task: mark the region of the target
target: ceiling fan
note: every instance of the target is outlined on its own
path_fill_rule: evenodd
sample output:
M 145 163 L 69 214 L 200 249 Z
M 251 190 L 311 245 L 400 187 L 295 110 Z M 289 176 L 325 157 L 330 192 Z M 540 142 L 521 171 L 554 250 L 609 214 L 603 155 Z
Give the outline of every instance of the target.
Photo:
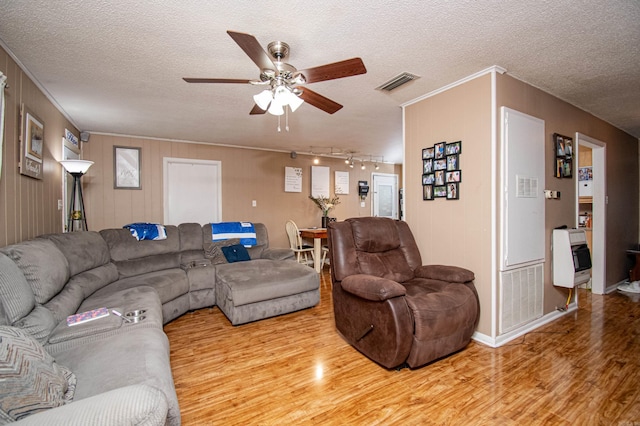
M 270 87 L 254 96 L 255 104 L 250 114 L 263 114 L 268 112 L 274 115 L 282 115 L 287 106 L 294 112 L 304 101 L 330 114 L 334 113 L 341 109 L 342 105 L 303 86 L 301 84 L 337 79 L 366 73 L 366 68 L 360 58 L 355 58 L 311 68 L 300 70 L 285 62 L 289 53 L 289 44 L 278 41 L 270 43 L 267 47 L 268 54 L 253 35 L 239 32 L 227 31 L 230 36 L 260 69 L 260 80 L 205 78 L 182 78 L 189 83 L 225 83 L 262 85 Z

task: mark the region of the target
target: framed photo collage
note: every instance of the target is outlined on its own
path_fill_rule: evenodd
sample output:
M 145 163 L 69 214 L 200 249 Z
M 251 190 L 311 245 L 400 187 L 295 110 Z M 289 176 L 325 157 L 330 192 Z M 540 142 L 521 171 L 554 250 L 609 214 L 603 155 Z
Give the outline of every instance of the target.
M 448 200 L 455 200 L 459 199 L 459 194 L 461 178 L 460 156 L 461 152 L 461 141 L 457 141 L 449 143 L 445 142 L 440 142 L 422 150 L 422 156 L 423 172 L 422 176 L 423 200 L 433 200 L 436 198 L 445 198 Z

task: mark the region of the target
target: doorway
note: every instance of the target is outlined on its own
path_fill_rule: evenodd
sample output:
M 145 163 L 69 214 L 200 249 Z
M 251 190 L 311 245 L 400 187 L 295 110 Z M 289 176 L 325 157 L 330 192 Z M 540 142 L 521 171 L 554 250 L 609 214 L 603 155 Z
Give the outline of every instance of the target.
M 203 224 L 220 222 L 222 217 L 221 196 L 221 162 L 216 161 L 164 157 L 163 162 L 164 186 L 164 224 L 177 225 L 184 223 L 196 223 Z
M 580 198 L 580 186 L 581 182 L 580 178 L 576 179 L 576 217 L 576 227 L 579 227 L 585 218 L 585 203 L 581 203 L 581 198 L 588 205 L 589 193 L 591 197 L 591 211 L 589 220 L 592 236 L 591 256 L 592 260 L 592 293 L 597 294 L 604 294 L 608 291 L 606 287 L 606 206 L 607 202 L 606 187 L 606 143 L 577 132 L 576 137 L 576 149 L 575 158 L 580 159 L 580 149 L 591 149 L 591 168 L 592 178 L 590 184 L 591 188 L 586 192 L 582 191 L 583 196 Z M 581 205 L 583 207 L 581 216 Z M 577 174 L 580 176 L 580 169 Z
M 394 174 L 372 173 L 373 190 L 372 199 L 372 216 L 377 217 L 386 217 L 394 219 L 398 219 L 398 175 Z

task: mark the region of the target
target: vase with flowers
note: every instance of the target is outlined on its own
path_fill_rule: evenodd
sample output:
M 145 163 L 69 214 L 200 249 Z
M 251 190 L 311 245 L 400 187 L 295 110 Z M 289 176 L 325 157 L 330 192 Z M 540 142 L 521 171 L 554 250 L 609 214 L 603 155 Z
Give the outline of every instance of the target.
M 330 210 L 340 203 L 340 199 L 336 196 L 332 198 L 329 198 L 321 195 L 317 197 L 310 195 L 309 198 L 321 209 L 322 213 L 322 228 L 326 228 L 328 221 L 328 215 Z

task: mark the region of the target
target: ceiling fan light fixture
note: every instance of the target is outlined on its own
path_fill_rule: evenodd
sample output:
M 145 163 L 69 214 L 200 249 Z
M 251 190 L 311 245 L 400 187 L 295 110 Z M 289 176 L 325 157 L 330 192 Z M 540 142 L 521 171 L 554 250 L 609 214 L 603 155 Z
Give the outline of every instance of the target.
M 253 98 L 255 102 L 261 109 L 266 111 L 269 107 L 269 105 L 272 101 L 273 100 L 272 91 L 269 89 L 263 91 L 258 94 L 253 96 Z

